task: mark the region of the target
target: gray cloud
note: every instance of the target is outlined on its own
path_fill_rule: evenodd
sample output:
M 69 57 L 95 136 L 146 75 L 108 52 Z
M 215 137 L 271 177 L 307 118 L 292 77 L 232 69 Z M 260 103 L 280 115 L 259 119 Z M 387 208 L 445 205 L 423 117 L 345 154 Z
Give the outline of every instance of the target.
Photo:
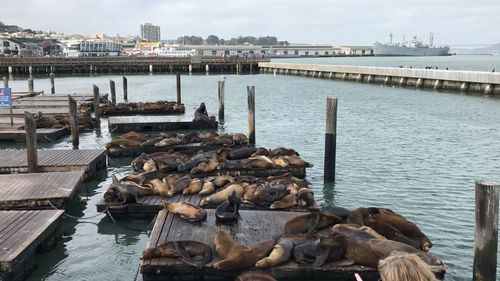
M 152 22 L 160 25 L 162 30 L 162 38 L 174 38 L 187 34 L 205 36 L 212 34 L 227 38 L 243 35 L 273 35 L 282 40 L 293 42 L 339 44 L 370 44 L 376 41 L 386 41 L 391 30 L 399 41 L 404 33 L 408 36 L 415 34 L 426 40 L 430 31 L 435 32 L 437 43 L 458 44 L 491 43 L 500 42 L 500 7 L 497 0 L 480 0 L 476 1 L 454 0 L 386 0 L 382 1 L 366 0 L 330 0 L 290 1 L 280 0 L 270 1 L 257 0 L 249 1 L 235 0 L 229 1 L 179 0 L 175 1 L 147 0 L 143 1 L 121 0 L 106 0 L 98 1 L 78 0 L 12 1 L 2 0 L 0 7 L 2 16 L 0 20 L 8 24 L 16 24 L 26 28 L 57 31 L 69 34 L 75 33 L 86 34 L 97 32 L 112 35 L 135 35 L 139 33 L 139 24 L 143 22 Z

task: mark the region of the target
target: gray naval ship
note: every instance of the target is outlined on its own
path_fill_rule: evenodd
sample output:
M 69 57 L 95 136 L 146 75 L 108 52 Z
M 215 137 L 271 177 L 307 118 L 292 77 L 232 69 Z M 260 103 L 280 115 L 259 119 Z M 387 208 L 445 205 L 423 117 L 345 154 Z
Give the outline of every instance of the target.
M 373 54 L 376 56 L 444 56 L 449 55 L 449 46 L 433 46 L 433 35 L 431 32 L 429 43 L 428 45 L 423 43 L 422 41 L 418 41 L 416 36 L 413 36 L 412 40 L 408 43 L 392 43 L 392 32 L 390 35 L 390 43 L 386 44 L 377 42 L 373 44 Z

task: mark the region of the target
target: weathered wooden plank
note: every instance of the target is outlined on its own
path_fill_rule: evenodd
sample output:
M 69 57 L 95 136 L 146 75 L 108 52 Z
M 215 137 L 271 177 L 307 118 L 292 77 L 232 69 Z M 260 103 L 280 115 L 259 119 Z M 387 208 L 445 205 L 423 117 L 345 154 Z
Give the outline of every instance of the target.
M 217 129 L 218 125 L 218 122 L 193 122 L 191 117 L 180 115 L 170 115 L 166 116 L 162 115 L 153 116 L 143 115 L 141 116 L 131 116 L 109 117 L 108 122 L 109 130 L 112 132 L 144 131 L 159 130 L 169 131 L 174 130 L 206 129 Z

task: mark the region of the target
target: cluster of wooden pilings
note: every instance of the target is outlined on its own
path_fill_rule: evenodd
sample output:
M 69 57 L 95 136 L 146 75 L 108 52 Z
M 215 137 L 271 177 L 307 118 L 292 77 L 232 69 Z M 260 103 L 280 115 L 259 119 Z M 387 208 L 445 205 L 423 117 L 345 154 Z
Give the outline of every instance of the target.
M 270 58 L 254 57 L 250 58 L 238 57 L 201 57 L 196 58 L 188 57 L 79 57 L 75 58 L 61 57 L 17 58 L 6 58 L 0 58 L 0 74 L 17 75 L 24 75 L 58 73 L 162 73 L 189 72 L 231 72 L 235 73 L 250 72 L 257 70 L 259 62 L 269 62 Z

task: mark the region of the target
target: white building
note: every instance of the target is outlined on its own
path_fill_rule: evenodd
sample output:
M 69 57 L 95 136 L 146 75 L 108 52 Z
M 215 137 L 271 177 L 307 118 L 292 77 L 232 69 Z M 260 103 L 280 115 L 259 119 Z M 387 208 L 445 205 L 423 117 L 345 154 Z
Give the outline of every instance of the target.
M 140 25 L 141 37 L 142 39 L 147 41 L 150 42 L 159 42 L 161 41 L 160 30 L 160 26 L 149 23 L 145 23 Z
M 64 50 L 64 55 L 70 57 L 95 56 L 117 56 L 121 54 L 122 48 L 121 43 L 114 42 L 108 41 L 70 41 L 66 42 Z

